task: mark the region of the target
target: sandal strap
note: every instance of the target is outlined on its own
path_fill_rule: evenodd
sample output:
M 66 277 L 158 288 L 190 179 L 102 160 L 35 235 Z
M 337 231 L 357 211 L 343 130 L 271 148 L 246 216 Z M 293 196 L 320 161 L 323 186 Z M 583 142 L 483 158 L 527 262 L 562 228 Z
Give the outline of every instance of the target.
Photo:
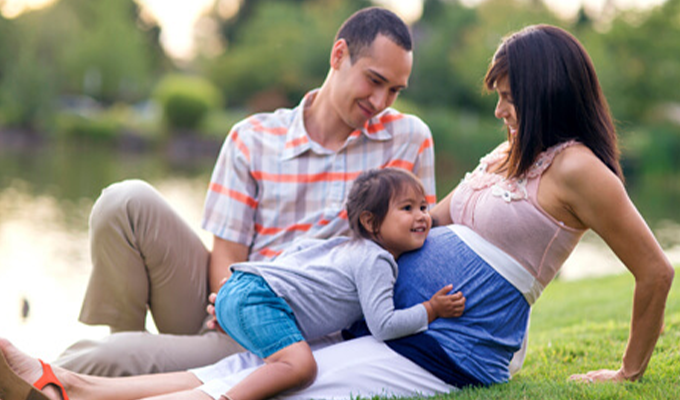
M 43 371 L 43 375 L 33 384 L 36 388 L 40 390 L 44 389 L 47 385 L 52 384 L 56 386 L 60 389 L 63 400 L 69 400 L 69 398 L 62 383 L 58 380 L 49 364 L 43 362 L 42 360 L 38 359 L 42 366 Z

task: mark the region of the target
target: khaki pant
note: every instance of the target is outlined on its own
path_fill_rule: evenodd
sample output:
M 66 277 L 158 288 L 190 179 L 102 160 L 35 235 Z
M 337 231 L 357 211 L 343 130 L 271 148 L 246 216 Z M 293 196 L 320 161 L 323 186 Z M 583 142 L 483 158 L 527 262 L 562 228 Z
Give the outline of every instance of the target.
M 90 238 L 93 269 L 85 296 L 79 320 L 85 324 L 110 326 L 112 335 L 100 341 L 81 341 L 68 348 L 54 364 L 74 371 L 93 375 L 118 376 L 184 370 L 213 363 L 226 356 L 244 350 L 225 334 L 207 331 L 203 328 L 207 315 L 209 253 L 198 236 L 170 206 L 154 188 L 142 181 L 124 181 L 107 187 L 95 204 L 90 219 Z M 150 334 L 144 330 L 147 310 L 151 313 L 160 334 Z

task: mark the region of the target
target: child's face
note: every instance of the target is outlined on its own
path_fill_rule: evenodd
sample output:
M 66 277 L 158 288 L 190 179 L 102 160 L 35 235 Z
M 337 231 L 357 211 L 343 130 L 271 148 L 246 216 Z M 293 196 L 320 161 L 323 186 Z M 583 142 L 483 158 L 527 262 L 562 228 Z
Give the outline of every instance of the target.
M 397 259 L 402 253 L 414 250 L 422 247 L 431 227 L 432 222 L 431 217 L 428 212 L 428 203 L 424 196 L 418 191 L 413 188 L 409 188 L 402 193 L 391 200 L 388 212 L 379 230 L 377 239 L 379 243 Z

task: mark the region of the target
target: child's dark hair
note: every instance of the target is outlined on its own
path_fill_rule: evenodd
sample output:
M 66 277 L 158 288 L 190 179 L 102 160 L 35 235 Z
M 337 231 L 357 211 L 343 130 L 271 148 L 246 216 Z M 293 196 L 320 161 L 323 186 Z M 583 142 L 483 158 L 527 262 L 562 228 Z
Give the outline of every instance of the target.
M 354 235 L 359 238 L 374 239 L 378 232 L 388 212 L 391 199 L 412 188 L 426 197 L 425 190 L 421 182 L 412 172 L 399 168 L 369 169 L 359 175 L 354 182 L 348 197 L 346 205 L 350 227 Z M 371 230 L 367 230 L 360 221 L 361 215 L 365 210 L 373 215 Z

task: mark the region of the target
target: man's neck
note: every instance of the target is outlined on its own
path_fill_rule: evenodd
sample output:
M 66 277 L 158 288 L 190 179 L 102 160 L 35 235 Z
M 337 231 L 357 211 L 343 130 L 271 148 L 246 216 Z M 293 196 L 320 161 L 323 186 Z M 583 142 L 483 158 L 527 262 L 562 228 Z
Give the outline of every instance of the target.
M 303 112 L 305 129 L 312 140 L 327 149 L 334 151 L 339 150 L 345 143 L 347 139 L 354 129 L 346 124 L 339 116 L 328 100 L 328 96 L 323 87 L 308 99 Z

